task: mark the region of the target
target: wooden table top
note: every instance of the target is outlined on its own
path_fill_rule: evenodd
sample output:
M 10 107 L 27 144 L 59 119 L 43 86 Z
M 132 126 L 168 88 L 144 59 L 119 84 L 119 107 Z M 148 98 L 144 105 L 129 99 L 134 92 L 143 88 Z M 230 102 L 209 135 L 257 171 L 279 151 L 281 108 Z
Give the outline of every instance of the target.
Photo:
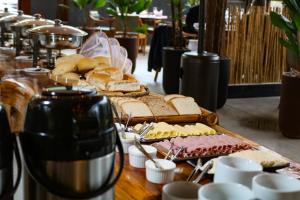
M 141 169 L 130 166 L 128 156 L 126 153 L 125 158 L 125 165 L 121 177 L 118 181 L 115 187 L 115 196 L 116 200 L 154 200 L 161 199 L 162 190 L 163 184 L 153 184 L 146 180 L 146 174 L 145 169 Z M 176 162 L 175 181 L 186 180 L 189 175 L 194 168 L 185 162 Z M 212 127 L 218 131 L 229 135 L 235 137 L 239 138 L 257 148 L 259 145 L 253 141 L 247 139 L 220 126 L 216 125 Z M 203 184 L 213 181 L 207 178 L 200 182 Z M 118 166 L 118 157 L 117 162 L 116 166 Z M 160 157 L 160 155 L 157 156 Z

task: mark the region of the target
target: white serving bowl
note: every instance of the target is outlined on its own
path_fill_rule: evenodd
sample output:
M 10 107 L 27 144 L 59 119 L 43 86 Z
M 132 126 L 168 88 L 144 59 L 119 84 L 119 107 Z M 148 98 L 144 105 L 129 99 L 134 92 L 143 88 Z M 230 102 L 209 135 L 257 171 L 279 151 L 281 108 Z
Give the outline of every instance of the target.
M 216 161 L 216 165 L 214 177 L 214 182 L 217 183 L 228 183 L 228 182 L 241 184 L 251 188 L 252 182 L 252 178 L 257 175 L 257 174 L 262 173 L 263 168 L 260 164 L 251 160 L 246 159 L 237 157 L 223 156 L 224 157 L 219 157 Z
M 252 191 L 254 192 L 255 196 L 259 198 L 259 199 L 276 200 L 293 200 L 300 199 L 300 182 L 298 179 L 279 174 L 273 174 L 263 173 L 265 174 L 261 174 L 254 177 L 252 183 Z
M 145 168 L 145 163 L 147 159 L 146 156 L 135 146 L 133 145 L 128 148 L 129 158 L 129 162 L 131 166 L 138 168 Z M 148 145 L 142 145 L 148 154 L 149 153 L 152 157 L 152 158 L 156 158 L 157 150 L 155 147 Z
M 200 184 L 192 183 L 193 182 L 180 181 L 176 181 L 167 184 L 163 186 L 162 193 L 162 200 L 198 200 L 198 191 L 201 186 Z
M 153 159 L 157 162 L 164 168 L 162 169 L 155 167 L 155 165 L 151 160 L 147 160 L 145 164 L 146 166 L 146 177 L 148 181 L 153 183 L 160 184 L 164 184 L 173 181 L 175 173 L 176 165 L 174 162 L 168 160 L 162 159 Z
M 211 183 L 201 187 L 198 192 L 198 199 L 201 200 L 249 200 L 254 199 L 254 196 L 252 191 L 247 187 L 237 183 Z
M 135 139 L 136 137 L 139 141 L 140 136 L 138 134 L 130 132 L 125 132 L 125 138 L 123 138 L 121 133 L 119 133 L 121 140 L 123 148 L 125 154 L 128 154 L 128 150 L 130 146 L 134 145 Z

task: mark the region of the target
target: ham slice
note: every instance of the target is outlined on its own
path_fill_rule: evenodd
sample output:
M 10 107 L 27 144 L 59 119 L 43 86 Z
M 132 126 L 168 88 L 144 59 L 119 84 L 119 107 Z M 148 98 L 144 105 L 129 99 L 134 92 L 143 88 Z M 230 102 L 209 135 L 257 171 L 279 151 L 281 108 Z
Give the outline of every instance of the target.
M 251 149 L 251 146 L 240 139 L 236 138 L 223 134 L 218 135 L 200 136 L 190 136 L 185 138 L 179 137 L 174 138 L 155 143 L 159 147 L 161 147 L 165 149 L 169 149 L 173 143 L 172 151 L 174 155 L 182 146 L 183 147 L 183 151 L 179 153 L 178 158 L 186 158 L 206 156 L 212 156 L 229 154 L 235 152 L 243 150 Z

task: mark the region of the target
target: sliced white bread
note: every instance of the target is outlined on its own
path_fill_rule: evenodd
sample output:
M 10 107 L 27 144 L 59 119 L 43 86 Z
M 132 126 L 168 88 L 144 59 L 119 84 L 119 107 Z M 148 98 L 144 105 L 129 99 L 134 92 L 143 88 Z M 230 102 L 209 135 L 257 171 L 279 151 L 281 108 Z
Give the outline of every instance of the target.
M 170 100 L 170 104 L 174 107 L 179 114 L 180 115 L 184 115 L 199 114 L 200 116 L 201 112 L 200 107 L 198 105 L 194 100 L 192 97 L 178 97 Z
M 172 94 L 164 96 L 164 98 L 165 102 L 169 102 L 171 99 L 181 97 L 185 97 L 185 96 L 178 94 Z
M 140 102 L 136 102 L 130 101 L 132 102 L 126 102 L 122 103 L 121 108 L 124 113 L 128 115 L 132 114 L 130 115 L 133 117 L 144 117 L 153 116 L 153 115 L 148 106 L 144 103 L 139 101 Z

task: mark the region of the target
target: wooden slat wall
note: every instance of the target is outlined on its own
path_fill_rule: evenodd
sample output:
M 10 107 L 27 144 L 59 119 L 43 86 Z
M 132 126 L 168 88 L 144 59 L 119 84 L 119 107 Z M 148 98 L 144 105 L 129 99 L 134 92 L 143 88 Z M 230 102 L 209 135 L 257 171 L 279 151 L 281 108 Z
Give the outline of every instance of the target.
M 280 82 L 282 73 L 286 67 L 286 49 L 281 46 L 278 41 L 278 37 L 283 37 L 283 32 L 273 26 L 272 26 L 269 14 L 266 11 L 264 7 L 254 6 L 250 8 L 249 13 L 241 15 L 241 7 L 229 7 L 230 22 L 226 28 L 224 36 L 224 41 L 221 51 L 221 55 L 225 55 L 231 58 L 231 69 L 230 84 L 242 84 Z

